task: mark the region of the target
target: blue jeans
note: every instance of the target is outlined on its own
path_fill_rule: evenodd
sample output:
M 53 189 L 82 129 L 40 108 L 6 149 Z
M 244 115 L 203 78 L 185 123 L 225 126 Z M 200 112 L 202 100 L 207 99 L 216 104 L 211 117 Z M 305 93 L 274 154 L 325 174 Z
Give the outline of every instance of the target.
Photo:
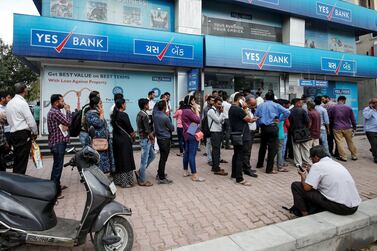
M 65 150 L 68 143 L 64 142 L 59 142 L 61 143 L 56 143 L 51 149 L 51 151 L 53 155 L 53 165 L 51 175 L 51 180 L 55 182 L 57 189 L 58 194 L 62 193 L 61 192 L 60 187 L 60 180 L 62 172 L 64 161 Z
M 83 147 L 88 146 L 90 144 L 89 139 L 89 134 L 87 132 L 81 131 L 80 130 L 79 139 Z
M 284 135 L 284 139 L 280 140 L 279 141 L 279 145 L 277 158 L 277 162 L 278 168 L 281 168 L 283 166 L 284 162 L 284 158 L 286 149 L 287 141 L 288 137 L 286 132 Z
M 325 148 L 326 152 L 329 155 L 327 156 L 331 156 L 329 152 L 329 149 L 327 137 L 327 133 L 326 129 L 321 128 L 321 131 L 320 138 L 322 146 Z
M 188 165 L 190 164 L 191 173 L 194 174 L 197 172 L 196 169 L 196 160 L 195 160 L 198 147 L 198 143 L 193 135 L 189 135 L 188 140 L 185 141 L 185 149 L 183 161 L 184 170 L 188 170 Z M 208 141 L 210 140 L 208 139 L 207 139 Z
M 150 164 L 155 158 L 154 148 L 154 144 L 150 144 L 152 143 L 147 139 L 142 139 L 140 140 L 141 152 L 141 160 L 139 172 L 139 182 L 143 183 L 144 181 L 145 183 L 145 172 L 148 167 Z

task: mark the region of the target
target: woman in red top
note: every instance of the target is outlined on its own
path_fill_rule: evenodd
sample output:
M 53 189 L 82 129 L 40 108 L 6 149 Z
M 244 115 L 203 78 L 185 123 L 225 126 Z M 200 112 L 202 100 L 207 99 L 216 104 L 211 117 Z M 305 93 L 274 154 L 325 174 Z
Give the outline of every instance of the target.
M 177 133 L 179 145 L 180 151 L 180 153 L 176 155 L 178 156 L 183 156 L 184 146 L 183 130 L 182 119 L 182 114 L 184 103 L 184 101 L 180 101 L 179 105 L 179 109 L 174 113 L 173 118 L 176 119 L 177 127 Z

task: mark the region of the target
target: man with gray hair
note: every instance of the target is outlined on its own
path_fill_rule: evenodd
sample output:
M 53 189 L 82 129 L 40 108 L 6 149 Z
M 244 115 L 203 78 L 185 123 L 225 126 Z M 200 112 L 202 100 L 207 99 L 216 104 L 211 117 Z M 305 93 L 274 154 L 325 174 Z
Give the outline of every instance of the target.
M 255 169 L 252 169 L 251 160 L 251 156 L 252 146 L 254 142 L 254 138 L 257 127 L 256 123 L 257 119 L 254 117 L 254 113 L 257 106 L 257 102 L 254 96 L 255 95 L 249 94 L 245 99 L 248 109 L 248 115 L 252 118 L 252 122 L 249 122 L 248 124 L 250 131 L 251 136 L 251 140 L 244 143 L 246 145 L 244 149 L 245 151 L 243 155 L 243 170 L 244 174 L 253 177 L 258 177 L 258 176 Z
M 13 173 L 25 174 L 28 162 L 32 141 L 37 138 L 38 130 L 36 122 L 25 99 L 28 94 L 28 90 L 26 84 L 22 83 L 16 83 L 15 86 L 15 95 L 13 99 L 11 99 L 7 105 L 6 110 L 7 121 L 11 128 L 10 130 L 11 134 L 10 138 L 11 144 L 14 149 L 14 166 Z
M 307 174 L 307 171 L 298 169 L 298 172 L 301 178 L 301 182 L 293 182 L 291 186 L 295 208 L 299 210 L 299 215 L 303 216 L 326 210 L 338 215 L 350 215 L 356 212 L 361 201 L 360 197 L 353 179 L 349 172 L 344 166 L 328 157 L 326 150 L 323 146 L 315 146 L 310 149 L 310 157 L 313 163 Z

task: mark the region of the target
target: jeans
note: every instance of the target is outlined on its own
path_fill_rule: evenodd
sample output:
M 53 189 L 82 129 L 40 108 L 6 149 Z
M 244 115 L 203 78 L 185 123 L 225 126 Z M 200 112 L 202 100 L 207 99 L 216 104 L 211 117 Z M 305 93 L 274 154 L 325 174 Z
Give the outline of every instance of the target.
M 89 139 L 89 135 L 88 133 L 84 131 L 80 131 L 79 138 L 80 141 L 83 147 L 88 146 L 90 144 Z
M 286 147 L 287 141 L 287 137 L 288 139 L 286 132 L 284 135 L 284 139 L 279 139 L 278 151 L 277 156 L 277 163 L 278 169 L 282 168 L 284 164 L 284 159 Z
M 171 144 L 171 140 L 169 139 L 157 139 L 157 143 L 159 147 L 160 151 L 160 157 L 158 169 L 158 175 L 160 180 L 166 179 L 165 178 L 165 168 L 166 164 L 170 151 Z
M 51 175 L 51 180 L 55 182 L 57 189 L 58 194 L 62 193 L 61 192 L 60 185 L 60 180 L 62 172 L 64 161 L 65 150 L 68 143 L 64 142 L 59 142 L 54 145 L 51 149 L 51 151 L 53 155 L 53 165 Z
M 154 144 L 150 144 L 152 143 L 146 138 L 147 139 L 142 139 L 140 140 L 141 152 L 141 159 L 139 173 L 139 182 L 143 183 L 144 181 L 145 183 L 145 172 L 147 168 L 148 168 L 150 164 L 155 158 L 154 148 Z
M 195 161 L 198 145 L 198 143 L 193 135 L 188 135 L 188 138 L 185 143 L 185 149 L 183 161 L 184 170 L 188 170 L 188 165 L 190 165 L 191 173 L 194 174 L 197 172 L 196 167 L 196 159 Z M 208 141 L 210 140 L 208 139 L 207 139 Z
M 212 139 L 208 138 L 206 140 L 206 149 L 205 149 L 206 151 L 208 162 L 212 162 L 213 161 L 212 158 L 212 147 L 211 140 Z
M 212 166 L 212 170 L 216 172 L 220 171 L 221 147 L 222 136 L 222 132 L 211 132 L 211 139 L 210 137 L 212 148 L 212 160 L 213 164 Z
M 327 154 L 329 155 L 327 156 L 331 156 L 329 150 L 328 142 L 327 137 L 327 130 L 325 128 L 321 128 L 320 140 L 322 145 L 325 149 Z
M 185 142 L 183 136 L 183 128 L 181 128 L 177 127 L 177 133 L 179 145 L 180 151 L 180 153 L 184 153 L 183 152 L 185 148 Z

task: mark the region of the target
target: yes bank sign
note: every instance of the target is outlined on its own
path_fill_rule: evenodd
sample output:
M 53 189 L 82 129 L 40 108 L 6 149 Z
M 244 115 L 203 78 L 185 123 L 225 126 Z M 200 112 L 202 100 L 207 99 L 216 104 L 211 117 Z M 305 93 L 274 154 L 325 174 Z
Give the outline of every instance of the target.
M 242 63 L 245 64 L 250 64 L 257 65 L 259 69 L 263 69 L 265 67 L 263 66 L 278 67 L 286 67 L 291 68 L 292 66 L 292 57 L 290 53 L 285 53 L 270 51 L 270 49 L 269 49 L 265 51 L 250 49 L 242 49 Z
M 331 5 L 320 2 L 316 2 L 316 11 L 317 15 L 324 16 L 330 21 L 337 19 L 341 21 L 352 22 L 352 11 L 344 8 L 337 7 L 336 4 Z
M 40 47 L 46 47 L 53 48 L 56 52 L 60 53 L 64 50 L 78 50 L 89 51 L 104 52 L 108 52 L 108 37 L 104 36 L 88 34 L 76 34 L 73 30 L 69 32 L 64 32 L 47 30 L 31 29 L 31 46 Z

